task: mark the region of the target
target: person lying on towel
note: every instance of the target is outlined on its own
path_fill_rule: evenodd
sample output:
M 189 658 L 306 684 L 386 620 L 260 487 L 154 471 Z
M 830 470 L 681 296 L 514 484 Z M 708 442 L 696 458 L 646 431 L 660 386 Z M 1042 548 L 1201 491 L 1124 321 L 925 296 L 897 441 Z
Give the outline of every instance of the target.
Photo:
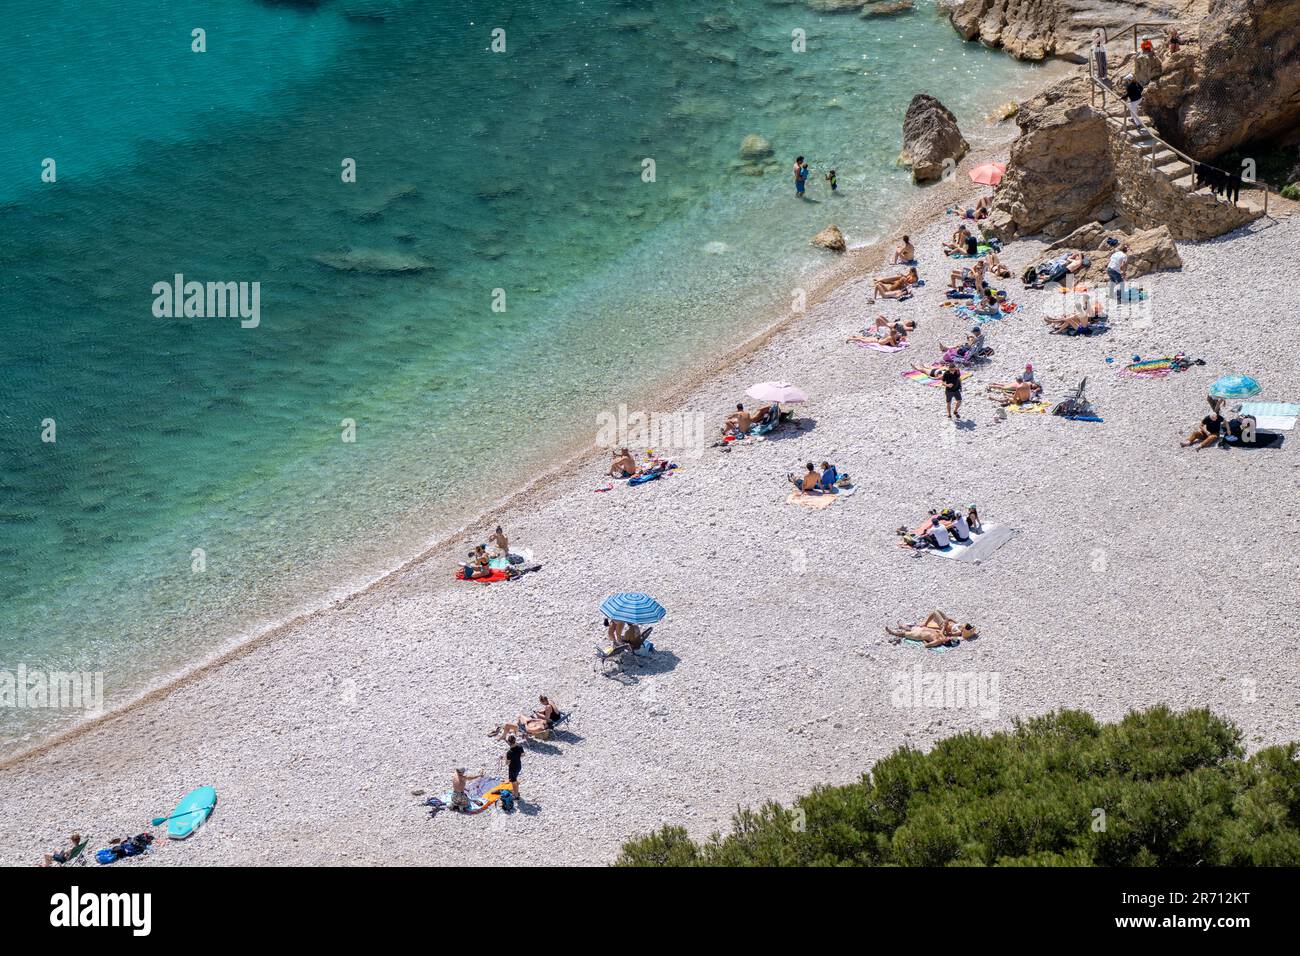
M 940 610 L 935 609 L 920 623 L 909 624 L 899 623 L 893 627 L 885 627 L 886 632 L 896 639 L 893 643 L 897 643 L 903 640 L 914 640 L 923 642 L 926 648 L 930 648 L 948 644 L 955 640 L 965 640 L 978 636 L 978 629 L 971 623 L 960 624 Z
M 540 695 L 539 700 L 539 707 L 529 715 L 519 715 L 514 723 L 501 724 L 488 733 L 488 737 L 519 735 L 526 738 L 544 733 L 551 728 L 560 715 L 560 711 L 557 705 L 545 695 Z

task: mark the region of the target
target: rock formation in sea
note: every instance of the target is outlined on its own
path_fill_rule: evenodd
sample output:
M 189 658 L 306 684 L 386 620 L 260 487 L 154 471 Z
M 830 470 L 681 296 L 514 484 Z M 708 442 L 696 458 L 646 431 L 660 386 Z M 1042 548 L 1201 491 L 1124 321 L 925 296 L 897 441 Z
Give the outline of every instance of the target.
M 420 272 L 436 268 L 433 264 L 415 255 L 402 252 L 368 249 L 355 249 L 344 252 L 324 252 L 313 255 L 311 260 L 335 270 L 376 274 L 398 274 Z
M 750 162 L 759 162 L 774 155 L 774 151 L 768 140 L 758 134 L 748 134 L 742 142 L 739 151 L 740 159 Z
M 965 156 L 970 147 L 960 132 L 954 115 L 935 97 L 921 93 L 912 98 L 905 115 L 903 125 L 903 147 L 899 159 L 900 164 L 911 166 L 914 182 L 936 181 L 942 177 L 946 163 L 951 161 L 952 167 Z
M 843 252 L 847 249 L 845 238 L 839 227 L 833 224 L 820 232 L 810 240 L 813 245 L 837 252 Z

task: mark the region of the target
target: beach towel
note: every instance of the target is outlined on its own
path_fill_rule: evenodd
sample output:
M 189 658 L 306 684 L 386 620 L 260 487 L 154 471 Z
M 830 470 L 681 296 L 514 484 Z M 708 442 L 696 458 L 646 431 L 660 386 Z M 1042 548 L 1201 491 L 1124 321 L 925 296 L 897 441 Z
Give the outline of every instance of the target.
M 1091 422 L 1100 423 L 1104 421 L 1104 419 L 1095 415 L 1062 415 L 1061 418 L 1072 421 Z
M 506 580 L 508 576 L 506 571 L 501 569 L 493 569 L 490 576 L 468 579 L 464 578 L 462 572 L 458 572 L 455 577 L 459 580 L 469 580 L 473 583 L 488 584 Z
M 1104 322 L 1100 322 L 1094 321 L 1081 330 L 1070 328 L 1065 329 L 1061 334 L 1069 336 L 1075 336 L 1079 335 L 1086 336 L 1100 335 L 1108 331 L 1110 327 Z
M 856 342 L 859 347 L 879 352 L 888 353 L 892 353 L 900 351 L 908 347 L 908 343 L 905 342 L 897 346 L 890 346 L 879 343 L 869 342 Z
M 785 502 L 816 510 L 820 510 L 829 507 L 834 504 L 838 497 L 837 493 L 806 493 L 796 490 L 791 492 Z
M 1257 431 L 1255 442 L 1249 443 L 1238 440 L 1234 441 L 1220 441 L 1221 446 L 1246 449 L 1279 448 L 1283 443 L 1285 436 L 1275 432 L 1266 433 Z
M 970 563 L 979 563 L 987 559 L 1013 536 L 1015 530 L 1007 526 L 984 523 L 981 532 L 972 532 L 972 540 L 968 543 L 953 543 L 944 549 L 928 548 L 919 552 Z
M 948 642 L 927 649 L 932 652 L 943 652 L 958 647 L 961 642 L 957 637 Z M 919 640 L 909 638 L 905 638 L 902 643 L 918 647 L 925 647 L 924 642 Z
M 1273 402 L 1248 402 L 1242 404 L 1241 415 L 1256 417 L 1256 431 L 1288 431 L 1294 428 L 1300 415 L 1300 404 Z
M 1117 371 L 1120 376 L 1137 378 L 1158 379 L 1167 377 L 1170 373 L 1173 361 L 1171 357 L 1159 358 L 1130 364 Z
M 1053 403 L 1045 401 L 1039 401 L 1020 404 L 1012 404 L 1005 407 L 1005 411 L 1013 413 L 1036 414 L 1043 414 L 1050 410 Z
M 905 379 L 939 388 L 943 387 L 942 379 L 929 376 L 926 372 L 919 370 L 909 369 L 901 373 L 901 377 Z M 963 371 L 961 375 L 962 382 L 968 379 L 973 373 L 969 371 Z
M 954 314 L 966 321 L 980 322 L 981 323 L 1002 318 L 1002 312 L 999 310 L 991 313 L 981 312 L 968 305 L 963 304 L 959 304 L 954 307 Z

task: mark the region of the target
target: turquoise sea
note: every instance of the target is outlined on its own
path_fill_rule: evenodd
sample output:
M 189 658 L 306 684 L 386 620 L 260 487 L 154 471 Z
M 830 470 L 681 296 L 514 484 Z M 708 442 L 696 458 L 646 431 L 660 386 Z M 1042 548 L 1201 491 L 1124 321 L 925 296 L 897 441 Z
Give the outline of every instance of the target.
M 894 164 L 906 102 L 921 89 L 939 95 L 976 138 L 988 111 L 1035 79 L 1033 68 L 961 40 L 927 1 L 903 16 L 819 15 L 800 2 L 651 0 L 423 0 L 7 0 L 0 28 L 0 516 L 0 669 L 104 671 L 109 706 L 245 636 L 373 578 L 462 522 L 596 430 L 597 415 L 630 394 L 673 378 L 757 331 L 827 259 L 806 240 L 833 220 L 858 244 L 885 232 L 914 187 Z M 234 317 L 155 317 L 153 285 L 181 273 L 187 280 L 260 283 L 260 325 L 247 329 Z M 0 708 L 0 752 L 24 748 L 80 714 Z M 777 155 L 761 177 L 736 169 L 739 144 L 751 132 L 768 138 Z M 794 200 L 788 169 L 796 152 L 811 159 L 814 203 Z M 833 165 L 841 186 L 833 197 L 819 178 Z M 806 31 L 806 52 L 791 50 L 794 29 Z M 194 29 L 204 30 L 205 52 L 192 51 Z M 42 181 L 45 159 L 54 159 L 55 182 Z M 355 422 L 356 441 L 343 441 L 344 419 Z M 643 181 L 643 160 L 654 159 L 654 182 Z

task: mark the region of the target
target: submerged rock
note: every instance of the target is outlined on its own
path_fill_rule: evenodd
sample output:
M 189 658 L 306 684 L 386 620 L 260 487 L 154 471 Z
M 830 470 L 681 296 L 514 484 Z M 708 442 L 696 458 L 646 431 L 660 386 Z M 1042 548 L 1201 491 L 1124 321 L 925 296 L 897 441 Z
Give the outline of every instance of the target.
M 739 152 L 742 159 L 749 161 L 757 161 L 765 159 L 774 155 L 774 150 L 768 140 L 756 134 L 749 134 L 742 141 Z
M 942 177 L 946 161 L 950 160 L 953 166 L 963 158 L 970 148 L 959 129 L 954 115 L 938 99 L 927 94 L 917 94 L 909 104 L 903 123 L 903 149 L 899 159 L 900 164 L 912 167 L 914 182 L 938 180 Z
M 832 224 L 820 232 L 810 240 L 813 245 L 837 252 L 843 252 L 847 249 L 845 238 L 838 226 Z
M 312 255 L 312 260 L 322 265 L 339 271 L 360 272 L 375 274 L 399 274 L 421 272 L 436 268 L 433 264 L 422 258 L 413 254 L 401 252 L 369 249 L 357 249 L 344 252 L 325 252 Z
M 870 0 L 862 10 L 861 17 L 886 16 L 894 15 L 914 10 L 913 0 Z

